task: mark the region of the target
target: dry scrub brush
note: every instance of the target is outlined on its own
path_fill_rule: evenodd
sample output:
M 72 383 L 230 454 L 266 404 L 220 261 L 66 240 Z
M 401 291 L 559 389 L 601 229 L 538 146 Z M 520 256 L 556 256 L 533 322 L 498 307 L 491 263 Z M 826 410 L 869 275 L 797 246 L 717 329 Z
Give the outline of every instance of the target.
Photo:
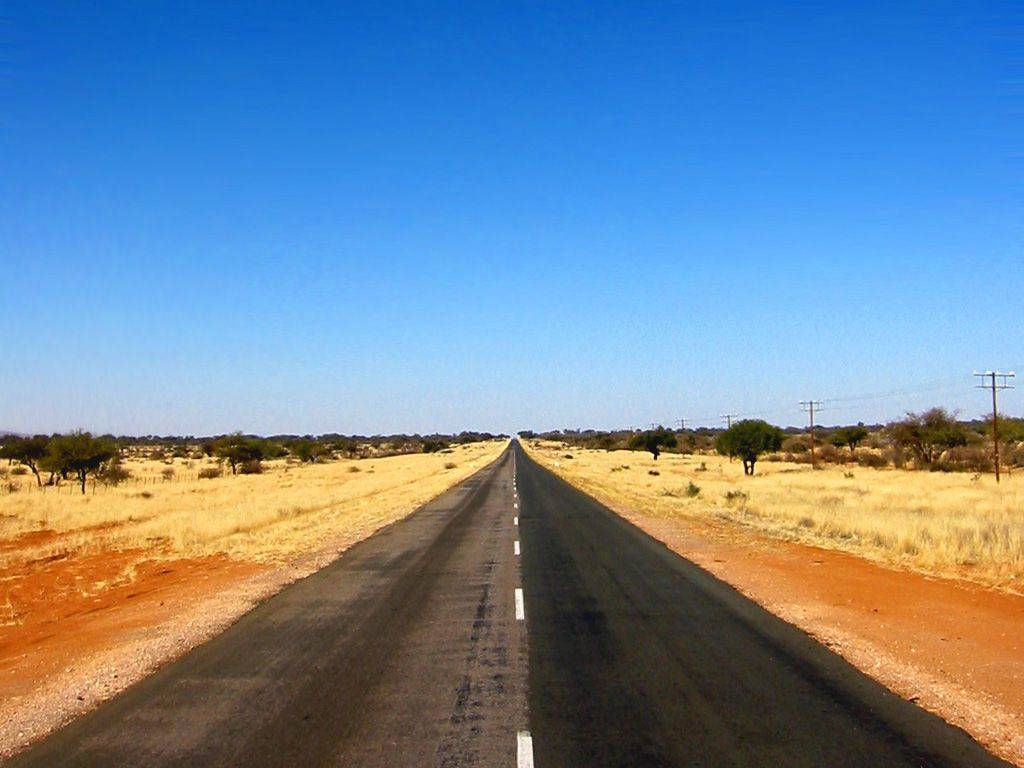
M 126 460 L 134 481 L 82 496 L 51 489 L 45 492 L 29 491 L 0 496 L 0 567 L 35 557 L 131 549 L 165 557 L 198 556 L 222 553 L 245 560 L 274 561 L 315 549 L 341 535 L 353 541 L 401 517 L 496 458 L 507 443 L 503 441 L 467 444 L 456 449 L 457 465 L 450 454 L 410 454 L 370 460 L 344 460 L 325 464 L 289 465 L 283 460 L 265 463 L 265 471 L 259 474 L 214 476 L 212 463 L 184 459 L 173 462 L 177 471 L 168 474 L 166 460 Z M 44 529 L 60 535 L 41 539 L 38 545 L 18 546 L 18 537 Z

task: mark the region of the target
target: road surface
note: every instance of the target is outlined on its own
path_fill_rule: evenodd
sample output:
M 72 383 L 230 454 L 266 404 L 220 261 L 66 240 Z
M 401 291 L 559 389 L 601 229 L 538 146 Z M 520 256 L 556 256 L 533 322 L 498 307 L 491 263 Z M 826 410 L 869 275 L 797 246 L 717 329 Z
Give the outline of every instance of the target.
M 352 548 L 337 562 L 266 601 L 221 634 L 11 761 L 11 766 L 530 766 L 542 768 L 593 766 L 962 766 L 1003 766 L 962 732 L 880 687 L 803 633 L 774 617 L 533 462 L 515 444 L 499 461 L 406 519 Z

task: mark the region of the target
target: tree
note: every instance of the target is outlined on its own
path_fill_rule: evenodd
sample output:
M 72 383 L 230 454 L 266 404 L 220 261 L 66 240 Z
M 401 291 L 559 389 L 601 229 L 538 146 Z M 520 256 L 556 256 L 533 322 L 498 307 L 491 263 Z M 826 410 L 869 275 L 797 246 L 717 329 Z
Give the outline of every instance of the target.
M 42 486 L 39 470 L 39 463 L 46 455 L 49 438 L 42 435 L 26 438 L 11 436 L 4 439 L 4 443 L 0 451 L 0 457 L 15 461 L 28 467 L 36 477 L 38 486 Z
M 218 438 L 214 444 L 214 451 L 216 456 L 228 462 L 231 468 L 232 474 L 236 474 L 239 465 L 254 461 L 258 462 L 264 458 L 264 453 L 262 441 L 244 436 L 240 432 Z
M 838 448 L 845 446 L 850 447 L 851 455 L 855 455 L 856 448 L 868 435 L 868 430 L 859 423 L 857 426 L 845 427 L 839 429 L 832 433 L 829 441 Z
M 628 443 L 629 448 L 633 450 L 645 450 L 651 452 L 655 461 L 660 454 L 660 447 L 671 448 L 676 447 L 677 443 L 675 435 L 670 431 L 663 428 L 646 431 L 632 436 Z
M 59 474 L 64 478 L 71 474 L 76 476 L 80 484 L 82 493 L 85 493 L 88 474 L 100 472 L 104 464 L 120 454 L 114 441 L 106 437 L 97 438 L 88 432 L 77 431 L 64 435 L 57 435 L 49 440 L 46 455 L 40 463 L 42 467 Z
M 298 440 L 292 441 L 289 445 L 289 449 L 292 454 L 302 462 L 314 463 L 317 459 L 326 455 L 329 451 L 327 447 L 323 444 L 310 439 L 303 438 Z
M 967 445 L 967 432 L 945 408 L 937 407 L 919 414 L 909 413 L 904 420 L 891 423 L 887 428 L 888 435 L 899 451 L 908 447 L 920 462 L 927 466 L 933 463 L 945 449 Z
M 1024 419 L 1000 417 L 999 422 L 999 436 L 1001 441 L 1008 443 L 1017 443 L 1024 442 Z M 988 431 L 991 432 L 991 428 L 992 420 L 990 415 L 987 419 Z
M 755 463 L 761 454 L 780 450 L 782 443 L 782 430 L 762 420 L 744 420 L 733 424 L 730 428 L 718 435 L 716 442 L 716 449 L 720 454 L 742 458 L 744 475 L 753 475 Z

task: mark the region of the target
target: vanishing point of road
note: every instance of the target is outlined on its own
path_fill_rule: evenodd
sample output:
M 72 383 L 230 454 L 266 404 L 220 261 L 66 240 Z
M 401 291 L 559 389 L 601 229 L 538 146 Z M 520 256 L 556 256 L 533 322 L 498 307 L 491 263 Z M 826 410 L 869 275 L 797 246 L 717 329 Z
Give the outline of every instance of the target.
M 351 548 L 338 561 L 268 599 L 225 631 L 10 761 L 9 766 L 199 766 L 504 767 L 573 768 L 607 766 L 891 766 L 920 768 L 1005 766 L 963 732 L 886 690 L 799 630 L 770 614 L 538 465 L 515 442 L 499 460 L 410 516 Z

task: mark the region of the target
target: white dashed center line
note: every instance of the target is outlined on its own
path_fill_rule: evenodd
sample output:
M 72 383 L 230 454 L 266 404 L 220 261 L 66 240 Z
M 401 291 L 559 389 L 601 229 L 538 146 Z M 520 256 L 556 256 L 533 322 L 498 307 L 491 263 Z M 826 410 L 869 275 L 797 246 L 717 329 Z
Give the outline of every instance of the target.
M 518 526 L 518 516 L 515 516 L 513 520 L 515 526 Z
M 515 588 L 515 606 L 516 620 L 521 621 L 525 619 L 525 610 L 523 592 L 522 588 Z
M 520 543 L 517 539 L 514 543 L 514 555 L 518 556 L 521 554 L 521 550 Z
M 517 734 L 517 768 L 533 768 L 534 764 L 533 755 L 532 738 L 530 732 L 526 731 L 519 731 Z

